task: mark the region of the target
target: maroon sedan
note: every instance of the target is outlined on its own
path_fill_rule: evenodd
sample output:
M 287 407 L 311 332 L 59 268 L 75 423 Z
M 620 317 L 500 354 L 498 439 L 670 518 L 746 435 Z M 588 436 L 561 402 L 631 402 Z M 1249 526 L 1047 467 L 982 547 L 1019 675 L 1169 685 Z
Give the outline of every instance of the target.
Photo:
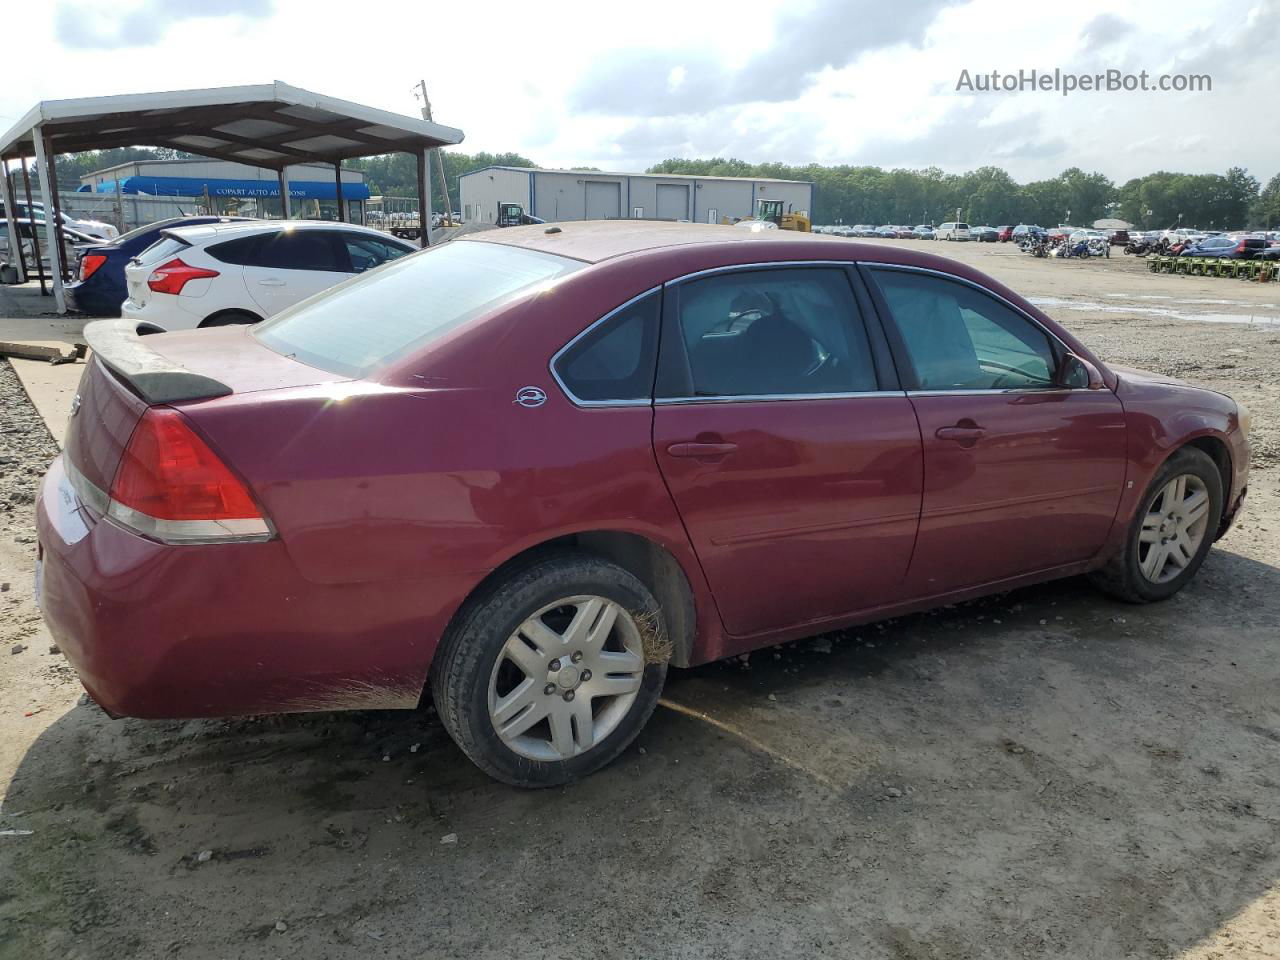
M 80 384 L 64 452 L 46 476 L 39 504 L 39 597 L 52 632 L 95 699 L 110 713 L 152 718 L 415 706 L 428 686 L 447 729 L 479 767 L 506 783 L 533 786 L 564 783 L 607 764 L 634 738 L 656 705 L 667 671 L 823 631 L 1084 572 L 1109 592 L 1134 602 L 1165 599 L 1188 583 L 1241 504 L 1248 474 L 1247 413 L 1228 397 L 1161 377 L 1107 367 L 1069 333 L 1009 289 L 963 265 L 913 251 L 796 234 L 661 223 L 576 223 L 485 232 L 409 257 L 343 284 L 260 325 L 138 337 L 125 321 L 101 321 L 85 331 L 94 353 Z

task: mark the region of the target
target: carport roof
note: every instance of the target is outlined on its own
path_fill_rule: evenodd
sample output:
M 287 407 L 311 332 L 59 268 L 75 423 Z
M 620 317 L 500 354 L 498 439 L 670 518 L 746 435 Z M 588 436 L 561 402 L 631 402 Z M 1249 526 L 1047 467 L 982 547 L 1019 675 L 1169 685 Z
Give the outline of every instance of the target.
M 40 102 L 0 138 L 0 160 L 34 156 L 34 132 L 38 127 L 51 142 L 51 153 L 58 154 L 127 146 L 160 146 L 276 170 L 299 162 L 336 162 L 344 159 L 396 152 L 413 152 L 461 142 L 464 134 L 458 129 L 318 94 L 278 82 L 268 84 L 45 101 Z

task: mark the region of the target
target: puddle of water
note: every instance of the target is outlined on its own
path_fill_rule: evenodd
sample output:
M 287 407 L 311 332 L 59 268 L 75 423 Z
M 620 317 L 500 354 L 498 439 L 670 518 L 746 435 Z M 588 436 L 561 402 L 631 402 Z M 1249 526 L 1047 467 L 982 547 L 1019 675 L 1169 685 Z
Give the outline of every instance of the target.
M 1118 293 L 1109 293 L 1104 296 L 1113 299 L 1152 300 L 1169 301 L 1177 304 L 1196 305 L 1229 305 L 1251 307 L 1265 309 L 1277 309 L 1277 304 L 1267 303 L 1257 303 L 1233 299 L 1207 298 L 1178 298 L 1168 295 L 1133 295 Z
M 1028 301 L 1039 307 L 1059 307 L 1074 311 L 1157 316 L 1180 320 L 1218 323 L 1258 324 L 1272 326 L 1280 326 L 1280 318 L 1265 315 L 1221 313 L 1194 313 L 1161 307 L 1134 307 L 1107 305 L 1095 302 L 1068 300 L 1050 297 L 1027 297 Z M 1230 303 L 1233 301 L 1177 301 L 1183 303 Z

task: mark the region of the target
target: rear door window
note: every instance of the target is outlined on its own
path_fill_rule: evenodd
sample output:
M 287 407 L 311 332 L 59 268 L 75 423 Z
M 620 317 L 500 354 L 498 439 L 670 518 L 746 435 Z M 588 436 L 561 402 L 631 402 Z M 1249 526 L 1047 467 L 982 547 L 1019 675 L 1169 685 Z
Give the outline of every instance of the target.
M 769 268 L 757 270 L 731 271 L 679 284 L 673 287 L 669 312 L 675 324 L 670 336 L 674 350 L 663 349 L 663 397 L 754 397 L 860 393 L 878 390 L 868 338 L 847 275 L 839 268 Z
M 256 263 L 250 265 L 272 269 L 337 272 L 347 272 L 349 268 L 345 247 L 339 248 L 335 232 L 326 230 L 285 229 L 263 237 L 259 246 L 254 251 Z

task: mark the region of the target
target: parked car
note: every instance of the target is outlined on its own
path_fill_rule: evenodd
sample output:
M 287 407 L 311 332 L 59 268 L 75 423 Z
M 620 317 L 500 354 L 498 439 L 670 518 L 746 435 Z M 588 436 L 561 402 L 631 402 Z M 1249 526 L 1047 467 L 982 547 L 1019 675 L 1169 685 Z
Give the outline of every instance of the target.
M 71 229 L 78 233 L 100 241 L 110 241 L 119 235 L 119 229 L 111 224 L 96 220 L 70 217 L 64 211 L 59 217 L 64 229 Z M 44 210 L 44 204 L 38 201 L 29 205 L 24 201 L 15 201 L 15 219 L 31 219 L 33 210 L 36 221 L 47 221 Z M 5 205 L 0 201 L 0 220 L 5 219 Z
M 174 218 L 139 227 L 122 235 L 111 243 L 89 246 L 80 251 L 77 267 L 78 280 L 66 287 L 68 303 L 72 308 L 93 316 L 111 317 L 120 316 L 121 305 L 128 295 L 125 273 L 127 263 L 158 240 L 162 232 L 169 229 L 220 223 L 248 222 L 248 217 L 202 217 Z
M 1021 241 L 1029 237 L 1043 237 L 1047 236 L 1047 231 L 1043 227 L 1036 225 L 1019 224 L 1012 229 L 1010 236 L 1011 240 L 1016 242 Z
M 1115 229 L 1108 232 L 1109 242 L 1112 245 L 1127 246 L 1130 240 L 1130 232 L 1125 229 Z
M 1253 259 L 1255 255 L 1265 249 L 1266 241 L 1260 238 L 1251 238 L 1245 237 L 1238 239 L 1227 236 L 1215 236 L 1206 238 L 1197 243 L 1188 244 L 1180 252 L 1179 256 L 1210 257 L 1233 259 Z
M 983 225 L 970 228 L 970 239 L 979 242 L 998 242 L 998 229 L 988 226 Z
M 966 241 L 970 239 L 970 229 L 968 224 L 957 222 L 947 222 L 942 224 L 935 230 L 935 239 L 940 240 L 955 240 Z
M 121 316 L 165 331 L 258 322 L 346 279 L 417 250 L 411 243 L 362 226 L 315 221 L 250 221 L 168 229 L 161 232 L 161 239 L 129 262 L 125 269 L 128 296 L 121 306 Z
M 932 226 L 926 225 L 917 225 L 914 229 L 914 234 L 917 239 L 935 239 L 935 232 Z
M 996 227 L 997 233 L 997 238 L 999 242 L 1008 242 L 1013 239 L 1012 234 L 1014 229 L 1014 225 L 1002 225 Z
M 898 234 L 898 230 L 895 226 L 889 225 L 883 225 L 875 229 L 875 236 L 883 238 L 897 238 Z
M 1207 238 L 1207 233 L 1191 228 L 1172 228 L 1164 231 L 1161 236 L 1170 246 L 1180 243 L 1193 245 Z
M 1280 245 L 1274 245 L 1270 246 L 1266 246 L 1261 250 L 1256 253 L 1254 259 L 1270 261 L 1280 260 Z
M 477 233 L 397 261 L 253 326 L 140 337 L 126 320 L 97 321 L 84 329 L 91 348 L 63 453 L 50 467 L 38 499 L 37 597 L 54 638 L 96 701 L 111 714 L 158 718 L 360 708 L 414 708 L 427 685 L 444 726 L 470 758 L 496 779 L 523 786 L 562 784 L 602 767 L 629 745 L 656 706 L 669 665 L 690 666 L 794 638 L 1083 572 L 1129 602 L 1161 601 L 1185 587 L 1240 508 L 1249 476 L 1248 411 L 1227 396 L 1153 374 L 1108 366 L 1031 303 L 970 267 L 898 246 L 857 244 L 781 231 L 730 240 L 715 226 L 597 222 Z
M 34 274 L 35 269 L 34 262 L 35 244 L 32 240 L 33 230 L 46 276 L 52 276 L 52 259 L 50 255 L 50 235 L 47 224 L 42 221 L 16 220 L 24 261 Z M 74 264 L 81 251 L 100 242 L 98 238 L 84 234 L 65 225 L 62 231 L 63 241 L 63 263 Z M 10 247 L 7 219 L 0 219 L 0 258 L 8 260 L 13 258 Z

